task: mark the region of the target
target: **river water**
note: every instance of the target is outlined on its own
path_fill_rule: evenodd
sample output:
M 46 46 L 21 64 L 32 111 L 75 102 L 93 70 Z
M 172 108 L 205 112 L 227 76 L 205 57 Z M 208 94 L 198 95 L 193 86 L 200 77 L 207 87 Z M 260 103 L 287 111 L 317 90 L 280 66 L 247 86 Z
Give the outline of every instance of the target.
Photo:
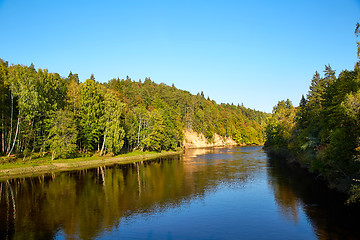
M 322 182 L 297 167 L 284 164 L 282 160 L 270 157 L 259 147 L 235 147 L 231 148 L 197 149 L 189 150 L 182 156 L 169 157 L 146 162 L 59 173 L 30 178 L 16 179 L 0 182 L 0 239 L 360 239 L 360 215 L 359 207 L 348 207 L 344 205 L 345 197 L 326 189 Z

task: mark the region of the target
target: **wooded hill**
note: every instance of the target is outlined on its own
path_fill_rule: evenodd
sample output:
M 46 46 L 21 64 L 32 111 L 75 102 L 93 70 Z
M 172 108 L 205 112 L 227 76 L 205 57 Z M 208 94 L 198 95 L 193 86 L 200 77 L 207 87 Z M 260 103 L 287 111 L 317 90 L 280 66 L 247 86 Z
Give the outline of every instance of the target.
M 6 156 L 14 155 L 24 157 L 31 156 L 36 157 L 52 153 L 52 158 L 73 156 L 77 154 L 98 151 L 101 156 L 106 152 L 115 154 L 131 151 L 135 149 L 159 151 L 166 150 L 173 150 L 182 147 L 185 129 L 190 129 L 204 135 L 211 142 L 215 133 L 224 137 L 231 137 L 239 144 L 263 144 L 263 127 L 268 114 L 232 104 L 220 104 L 205 98 L 202 92 L 196 95 L 190 93 L 162 83 L 156 84 L 148 78 L 143 81 L 134 81 L 129 78 L 123 79 L 113 79 L 105 83 L 98 83 L 93 75 L 84 82 L 80 83 L 77 74 L 70 73 L 67 78 L 41 69 L 36 70 L 34 66 L 10 65 L 5 61 L 0 59 L 0 87 L 1 155 Z

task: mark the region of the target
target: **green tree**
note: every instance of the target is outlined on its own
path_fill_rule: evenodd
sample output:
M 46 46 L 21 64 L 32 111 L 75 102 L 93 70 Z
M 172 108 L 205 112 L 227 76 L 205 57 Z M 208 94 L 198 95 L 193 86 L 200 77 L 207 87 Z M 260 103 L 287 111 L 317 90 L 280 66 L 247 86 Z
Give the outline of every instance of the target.
M 71 110 L 74 114 L 76 116 L 80 108 L 80 102 L 81 98 L 80 93 L 80 86 L 78 80 L 78 78 L 69 75 L 68 79 L 66 101 L 67 105 L 67 109 Z
M 267 123 L 265 131 L 266 133 L 266 145 L 269 146 L 284 147 L 288 147 L 292 135 L 292 131 L 295 126 L 295 109 L 289 99 L 285 101 L 283 100 L 278 102 L 278 103 L 273 109 L 272 116 L 267 119 Z
M 160 151 L 164 148 L 165 137 L 166 135 L 165 129 L 164 120 L 160 112 L 156 109 L 151 112 L 151 116 L 150 120 L 151 122 L 151 126 L 148 131 L 148 133 L 146 137 L 143 141 L 145 148 L 149 150 Z
M 123 146 L 124 142 L 125 132 L 122 125 L 122 121 L 125 105 L 126 104 L 121 103 L 116 96 L 117 94 L 116 92 L 111 90 L 107 90 L 104 96 L 104 103 L 105 107 L 104 111 L 103 120 L 105 123 L 105 127 L 103 145 L 100 154 L 102 156 L 104 149 L 105 145 L 113 154 L 118 154 L 121 150 Z
M 27 147 L 30 141 L 33 137 L 34 121 L 36 116 L 38 116 L 40 103 L 39 100 L 39 95 L 37 89 L 38 82 L 36 78 L 36 72 L 31 68 L 18 65 L 14 65 L 9 70 L 9 82 L 11 93 L 17 100 L 18 115 L 17 120 L 15 133 L 12 139 L 12 143 L 10 149 L 9 147 L 8 156 L 10 156 L 13 151 L 15 147 L 17 142 L 22 142 L 23 149 Z M 14 112 L 14 107 L 12 102 L 12 112 Z M 23 125 L 20 132 L 20 127 L 21 123 Z M 10 134 L 10 138 L 13 136 Z M 17 149 L 20 151 L 22 149 Z M 17 140 L 20 138 L 20 141 Z
M 359 23 L 356 23 L 355 34 L 355 35 L 358 39 L 360 32 L 360 27 Z M 359 41 L 355 42 L 357 43 L 357 55 L 360 60 L 360 43 Z
M 1 148 L 0 152 L 5 155 L 7 147 L 8 146 L 7 141 L 10 130 L 9 122 L 10 118 L 10 96 L 13 101 L 13 97 L 11 94 L 8 81 L 7 82 L 8 74 L 8 63 L 0 59 L 0 115 L 1 113 L 0 118 L 1 126 L 0 124 L 1 137 L 0 135 L 1 141 Z
M 52 126 L 49 132 L 48 144 L 52 153 L 52 160 L 58 157 L 67 157 L 71 155 L 76 149 L 77 131 L 73 113 L 69 111 L 65 110 L 58 110 L 53 116 L 51 120 L 51 124 Z
M 325 90 L 325 84 L 323 80 L 320 76 L 320 74 L 316 71 L 312 79 L 311 83 L 307 97 L 308 100 L 310 105 L 313 109 L 317 109 L 321 108 L 321 105 L 323 101 L 323 94 Z
M 101 135 L 104 128 L 103 122 L 101 121 L 103 114 L 104 107 L 103 98 L 98 86 L 94 80 L 89 79 L 80 85 L 80 96 L 81 96 L 79 113 L 81 132 L 80 130 L 82 146 L 84 151 L 93 150 L 98 143 L 98 150 L 99 148 L 99 140 Z
M 141 148 L 141 143 L 145 136 L 144 136 L 147 129 L 150 121 L 148 116 L 149 114 L 147 110 L 146 110 L 144 106 L 139 106 L 134 109 L 134 115 L 135 115 L 137 119 L 137 123 L 134 127 L 137 125 L 136 147 L 137 148 Z

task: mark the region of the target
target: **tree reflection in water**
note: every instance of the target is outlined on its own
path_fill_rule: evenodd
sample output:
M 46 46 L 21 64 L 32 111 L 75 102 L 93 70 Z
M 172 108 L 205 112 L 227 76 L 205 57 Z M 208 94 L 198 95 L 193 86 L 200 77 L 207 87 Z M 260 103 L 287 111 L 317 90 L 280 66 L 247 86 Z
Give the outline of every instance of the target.
M 297 224 L 305 213 L 318 239 L 358 238 L 360 232 L 356 229 L 358 212 L 343 205 L 344 199 L 325 188 L 321 182 L 315 184 L 313 177 L 296 167 L 289 166 L 272 157 L 268 159 L 260 147 L 249 147 L 247 148 L 223 148 L 187 150 L 186 155 L 124 165 L 119 165 L 44 175 L 36 177 L 8 180 L 0 182 L 0 239 L 51 239 L 60 236 L 70 239 L 92 239 L 100 237 L 105 233 L 124 226 L 139 216 L 150 216 L 189 204 L 195 199 L 203 199 L 220 189 L 247 189 L 251 182 L 263 182 L 255 179 L 264 178 L 272 192 L 280 213 L 288 220 Z M 227 221 L 246 222 L 247 216 L 239 216 L 232 212 Z M 216 207 L 221 211 L 224 201 Z M 216 229 L 227 228 L 220 225 Z M 247 195 L 240 195 L 239 200 Z M 275 211 L 268 214 L 277 214 Z
M 360 213 L 359 205 L 345 206 L 346 196 L 338 193 L 333 190 L 329 190 L 326 185 L 321 179 L 301 168 L 295 164 L 287 164 L 284 159 L 269 155 L 268 166 L 268 179 L 269 185 L 273 189 L 275 200 L 282 215 L 296 223 L 298 220 L 299 211 L 304 211 L 308 220 L 311 224 L 318 239 L 358 239 L 360 235 L 360 230 L 358 227 L 359 222 L 358 217 Z

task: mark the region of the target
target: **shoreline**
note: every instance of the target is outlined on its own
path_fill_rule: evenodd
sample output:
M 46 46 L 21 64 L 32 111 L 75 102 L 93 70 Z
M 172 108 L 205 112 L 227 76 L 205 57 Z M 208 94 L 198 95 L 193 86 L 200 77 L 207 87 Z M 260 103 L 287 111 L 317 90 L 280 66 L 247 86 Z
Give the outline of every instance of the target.
M 30 177 L 50 173 L 78 170 L 97 167 L 102 166 L 107 166 L 117 164 L 125 164 L 138 162 L 152 160 L 159 157 L 165 157 L 170 156 L 181 155 L 182 152 L 169 151 L 169 152 L 154 153 L 148 152 L 144 152 L 144 154 L 137 155 L 133 156 L 123 156 L 119 155 L 114 157 L 103 158 L 99 157 L 99 159 L 91 160 L 81 160 L 81 158 L 77 161 L 73 159 L 69 160 L 67 163 L 66 160 L 59 162 L 54 161 L 53 163 L 36 166 L 17 167 L 5 169 L 0 169 L 0 180 L 5 180 L 26 177 Z
M 210 146 L 212 145 L 206 146 L 192 146 L 184 148 L 185 150 L 190 149 L 204 149 L 217 148 L 240 147 L 244 147 L 257 146 L 264 147 L 264 144 L 237 144 L 231 145 L 233 144 L 229 145 L 226 144 L 222 145 L 216 145 Z
M 125 154 L 112 157 L 99 157 L 95 159 L 85 160 L 81 156 L 80 158 L 68 159 L 54 160 L 53 162 L 43 163 L 39 163 L 39 165 L 31 166 L 23 166 L 14 165 L 4 169 L 0 169 L 0 180 L 6 180 L 18 178 L 38 176 L 44 174 L 49 174 L 59 172 L 80 170 L 98 167 L 102 166 L 106 166 L 118 164 L 126 164 L 152 160 L 159 157 L 163 157 L 179 155 L 184 154 L 186 150 L 201 149 L 221 148 L 232 147 L 236 147 L 255 146 L 253 145 L 227 145 L 217 146 L 195 147 L 191 147 L 187 148 L 180 152 L 172 151 L 156 153 L 157 152 L 144 152 L 140 154 L 136 155 L 130 155 Z M 263 146 L 261 145 L 254 145 L 257 146 Z
M 296 155 L 293 152 L 286 148 L 279 148 L 268 146 L 264 146 L 264 150 L 268 152 L 270 154 L 274 156 L 282 158 L 286 164 L 295 164 L 300 168 L 304 169 L 306 171 L 310 174 L 314 176 L 315 179 L 319 178 L 326 184 L 328 189 L 334 190 L 338 192 L 338 193 L 345 194 L 349 197 L 350 197 L 348 179 L 338 179 L 332 180 L 328 178 L 323 174 L 320 172 L 311 170 L 309 165 L 304 164 L 300 159 L 302 157 L 306 158 L 304 157 L 306 156 Z

